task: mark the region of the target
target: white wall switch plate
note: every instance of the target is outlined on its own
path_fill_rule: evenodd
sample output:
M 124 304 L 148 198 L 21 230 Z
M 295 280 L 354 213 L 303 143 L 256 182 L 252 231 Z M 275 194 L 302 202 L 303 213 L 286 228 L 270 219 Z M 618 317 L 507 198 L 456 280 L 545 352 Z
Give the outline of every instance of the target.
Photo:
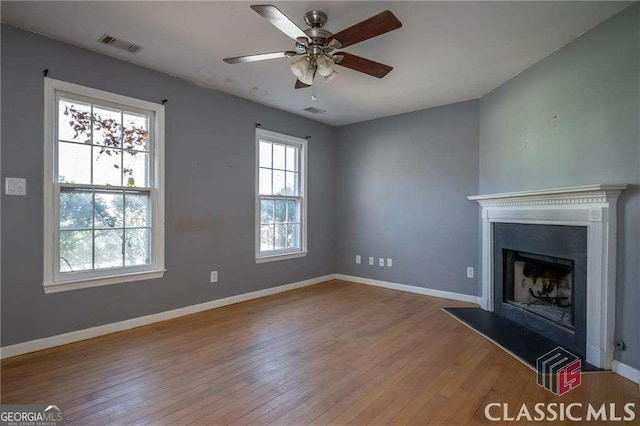
M 369 257 L 369 265 L 374 265 L 374 259 L 373 257 Z
M 356 255 L 355 258 L 355 263 L 357 264 L 361 264 L 361 257 L 360 255 Z
M 26 196 L 26 179 L 22 178 L 5 178 L 5 195 L 15 195 Z
M 213 283 L 217 282 L 218 280 L 218 271 L 211 271 L 210 276 L 210 282 Z
M 384 258 L 379 258 L 379 265 L 380 267 L 384 267 L 385 263 L 385 262 Z
M 474 278 L 474 268 L 472 267 L 467 267 L 467 278 Z
M 386 263 L 387 263 L 387 267 L 392 267 L 393 265 L 393 263 L 392 258 L 387 258 Z

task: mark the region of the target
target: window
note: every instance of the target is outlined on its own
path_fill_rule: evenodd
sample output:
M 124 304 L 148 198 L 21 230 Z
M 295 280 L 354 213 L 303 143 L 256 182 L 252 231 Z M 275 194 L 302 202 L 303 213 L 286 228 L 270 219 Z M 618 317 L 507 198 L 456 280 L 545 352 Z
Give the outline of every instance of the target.
M 306 140 L 260 129 L 256 129 L 256 175 L 256 259 L 258 263 L 304 256 L 307 254 L 306 233 Z
M 108 284 L 161 277 L 164 272 L 164 175 L 163 152 L 164 106 L 56 80 L 45 78 L 45 177 L 44 181 L 45 205 L 45 237 L 44 288 L 47 293 Z

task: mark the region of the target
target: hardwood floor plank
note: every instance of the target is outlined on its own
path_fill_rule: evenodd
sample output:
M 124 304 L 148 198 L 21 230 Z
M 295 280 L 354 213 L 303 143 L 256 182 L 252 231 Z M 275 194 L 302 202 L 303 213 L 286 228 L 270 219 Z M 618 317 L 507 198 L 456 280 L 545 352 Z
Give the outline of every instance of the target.
M 0 361 L 0 398 L 4 404 L 59 404 L 69 424 L 123 425 L 138 424 L 175 425 L 192 424 L 279 425 L 290 424 L 435 424 L 493 424 L 484 417 L 484 407 L 491 402 L 505 402 L 514 408 L 525 402 L 634 402 L 640 408 L 639 386 L 611 373 L 583 374 L 583 385 L 560 398 L 537 385 L 535 372 L 440 310 L 445 306 L 467 306 L 469 304 L 340 281 L 333 281 L 201 313 Z

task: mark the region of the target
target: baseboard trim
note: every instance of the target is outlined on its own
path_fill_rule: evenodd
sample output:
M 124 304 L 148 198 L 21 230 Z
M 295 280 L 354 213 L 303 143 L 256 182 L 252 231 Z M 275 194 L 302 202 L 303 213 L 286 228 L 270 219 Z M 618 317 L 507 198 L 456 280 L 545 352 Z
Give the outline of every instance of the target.
M 623 377 L 640 385 L 640 370 L 634 368 L 617 360 L 612 360 L 612 371 L 617 374 Z
M 476 296 L 458 293 L 432 289 L 408 285 L 372 279 L 360 277 L 341 274 L 336 274 L 334 278 L 341 280 L 391 289 L 413 293 L 430 296 L 466 302 L 479 304 L 479 298 Z
M 260 298 L 299 288 L 310 286 L 335 279 L 335 273 L 323 276 L 266 289 L 184 307 L 136 318 L 75 331 L 16 344 L 0 348 L 0 360 L 37 351 L 76 342 L 155 323 L 225 306 Z

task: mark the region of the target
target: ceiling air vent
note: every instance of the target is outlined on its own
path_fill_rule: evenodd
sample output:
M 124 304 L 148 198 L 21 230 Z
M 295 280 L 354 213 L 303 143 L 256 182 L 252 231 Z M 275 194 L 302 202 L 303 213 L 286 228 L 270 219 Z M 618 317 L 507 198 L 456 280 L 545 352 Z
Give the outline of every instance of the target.
M 311 113 L 314 114 L 319 114 L 327 112 L 324 110 L 313 107 L 308 107 L 303 110 Z
M 142 47 L 133 43 L 119 39 L 109 35 L 105 34 L 98 41 L 101 43 L 123 50 L 127 51 L 134 54 L 140 51 Z

